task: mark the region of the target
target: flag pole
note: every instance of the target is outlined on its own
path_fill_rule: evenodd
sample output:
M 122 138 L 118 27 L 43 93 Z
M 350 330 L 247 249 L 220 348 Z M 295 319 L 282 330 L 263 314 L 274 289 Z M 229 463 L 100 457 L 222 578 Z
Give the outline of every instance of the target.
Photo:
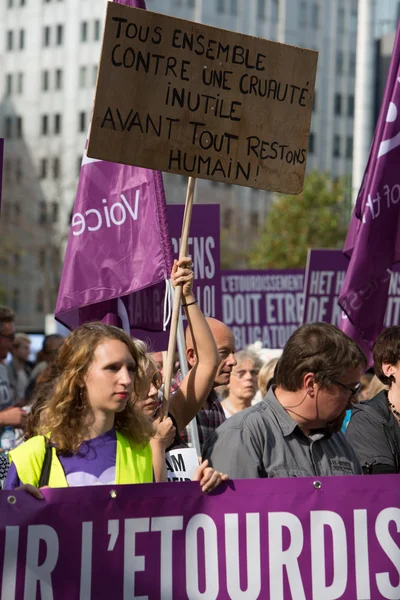
M 169 339 L 167 354 L 167 362 L 164 371 L 164 394 L 162 408 L 162 417 L 168 413 L 168 409 L 175 351 L 176 347 L 178 321 L 181 308 L 182 286 L 175 286 L 174 293 L 174 298 Z M 185 208 L 183 220 L 179 255 L 179 259 L 187 256 L 188 248 L 188 241 L 192 212 L 196 179 L 192 177 L 189 177 L 185 204 Z

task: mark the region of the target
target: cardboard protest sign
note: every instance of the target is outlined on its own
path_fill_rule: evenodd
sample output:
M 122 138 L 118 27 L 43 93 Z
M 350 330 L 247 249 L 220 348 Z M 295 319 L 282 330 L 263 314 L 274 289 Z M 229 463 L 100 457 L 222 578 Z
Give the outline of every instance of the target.
M 220 240 L 219 205 L 209 204 L 205 205 L 195 204 L 193 208 L 193 216 L 188 247 L 188 254 L 192 257 L 194 277 L 193 292 L 204 315 L 221 319 L 222 315 L 221 302 L 220 251 Z M 142 294 L 134 296 L 128 306 L 128 312 L 132 323 L 138 322 L 143 323 L 145 314 L 147 317 L 148 329 L 133 328 L 133 335 L 147 342 L 154 351 L 166 350 L 168 345 L 168 332 L 159 331 L 159 324 L 162 319 L 162 296 L 164 288 L 145 290 Z M 172 241 L 173 258 L 178 258 L 182 222 L 184 210 L 184 205 L 167 205 L 167 211 L 168 225 Z
M 239 480 L 222 485 L 215 493 L 203 494 L 198 482 L 88 487 L 44 490 L 45 500 L 40 501 L 23 491 L 0 492 L 0 595 L 2 600 L 43 599 L 70 600 L 139 599 L 220 600 L 245 599 L 320 600 L 324 598 L 354 600 L 399 598 L 400 519 L 398 475 L 380 475 L 378 486 L 374 477 L 343 476 L 318 478 L 318 487 L 313 477 Z
M 305 280 L 304 311 L 303 323 L 318 322 L 327 322 L 339 327 L 342 319 L 346 318 L 338 303 L 339 297 L 349 262 L 341 250 L 329 249 L 311 249 L 309 252 Z M 389 293 L 384 321 L 384 327 L 400 324 L 400 265 L 395 265 L 392 270 L 389 288 Z
M 108 6 L 88 153 L 91 157 L 240 185 L 294 194 L 300 193 L 303 186 L 317 62 L 317 52 L 256 38 L 109 2 Z
M 304 277 L 304 269 L 280 270 L 222 271 L 221 276 L 223 320 L 232 330 L 235 336 L 237 351 L 257 341 L 261 341 L 264 348 L 283 348 L 291 334 L 301 324 L 303 301 Z
M 194 448 L 182 448 L 170 450 L 166 455 L 166 462 L 168 481 L 176 482 L 179 481 L 191 481 L 194 475 L 194 471 L 199 465 L 197 453 Z

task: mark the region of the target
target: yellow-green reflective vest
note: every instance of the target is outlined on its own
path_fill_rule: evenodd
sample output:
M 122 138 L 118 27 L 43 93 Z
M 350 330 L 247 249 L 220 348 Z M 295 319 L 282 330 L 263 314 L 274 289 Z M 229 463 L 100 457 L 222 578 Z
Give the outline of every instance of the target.
M 116 430 L 117 443 L 116 458 L 116 484 L 152 483 L 153 479 L 152 470 L 152 452 L 149 442 L 144 446 L 140 446 Z M 30 484 L 37 487 L 39 482 L 45 455 L 45 445 L 43 436 L 35 436 L 13 450 L 9 455 L 16 468 L 20 481 L 25 484 Z M 68 487 L 68 485 L 62 465 L 57 456 L 55 448 L 53 446 L 50 476 L 48 486 L 54 488 Z

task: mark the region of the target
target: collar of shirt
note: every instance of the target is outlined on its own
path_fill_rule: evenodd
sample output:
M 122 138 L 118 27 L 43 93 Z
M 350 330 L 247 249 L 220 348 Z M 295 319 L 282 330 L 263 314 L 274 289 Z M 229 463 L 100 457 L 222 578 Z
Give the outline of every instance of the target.
M 271 408 L 279 424 L 285 438 L 286 437 L 292 434 L 297 428 L 297 433 L 314 441 L 316 441 L 326 436 L 327 432 L 326 430 L 315 430 L 310 436 L 306 436 L 298 424 L 283 407 L 276 397 L 274 391 L 277 386 L 272 386 L 268 391 L 265 399 L 269 402 Z

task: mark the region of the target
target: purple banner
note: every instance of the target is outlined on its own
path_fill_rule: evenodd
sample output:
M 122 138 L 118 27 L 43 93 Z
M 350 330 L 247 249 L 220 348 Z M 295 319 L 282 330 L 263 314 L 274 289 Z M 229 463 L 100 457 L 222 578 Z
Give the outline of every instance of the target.
M 377 486 L 377 478 L 348 476 L 315 479 L 311 478 L 233 481 L 210 495 L 202 494 L 198 482 L 44 490 L 45 501 L 38 501 L 24 492 L 0 492 L 0 590 L 2 600 L 44 599 L 69 600 L 76 598 L 83 600 L 135 599 L 148 600 L 225 600 L 234 599 L 309 600 L 340 599 L 344 600 L 391 599 L 400 598 L 400 497 L 398 476 L 381 475 Z
M 188 253 L 193 262 L 194 280 L 193 290 L 199 305 L 205 316 L 222 319 L 221 294 L 220 257 L 220 205 L 208 204 L 203 205 L 194 204 L 188 246 Z M 167 205 L 167 216 L 172 245 L 173 258 L 178 258 L 184 211 L 184 205 L 180 204 Z M 154 305 L 154 316 L 155 322 L 162 314 L 162 302 L 158 300 L 160 289 L 147 290 L 147 302 L 141 302 L 140 307 L 137 303 L 144 297 L 140 295 L 133 300 L 135 304 L 133 308 L 129 308 L 128 311 L 132 316 L 131 322 L 143 322 L 143 316 L 141 311 L 147 311 Z M 150 327 L 146 330 L 133 328 L 133 334 L 143 340 L 155 351 L 167 350 L 168 345 L 169 331 L 163 332 L 155 331 L 157 327 Z M 157 298 L 153 295 L 157 293 Z
M 338 303 L 339 296 L 345 277 L 349 261 L 343 254 L 341 250 L 327 249 L 311 249 L 309 253 L 305 279 L 304 316 L 303 323 L 318 322 L 327 322 L 339 327 L 342 323 L 341 319 L 347 319 Z M 384 327 L 398 325 L 400 321 L 400 265 L 395 265 L 391 277 L 385 317 L 384 322 Z
M 261 341 L 264 348 L 282 349 L 290 336 L 301 322 L 304 284 L 304 269 L 293 269 L 291 270 L 277 270 L 221 271 L 222 291 L 223 321 L 231 328 L 235 336 L 237 351 L 257 341 Z

